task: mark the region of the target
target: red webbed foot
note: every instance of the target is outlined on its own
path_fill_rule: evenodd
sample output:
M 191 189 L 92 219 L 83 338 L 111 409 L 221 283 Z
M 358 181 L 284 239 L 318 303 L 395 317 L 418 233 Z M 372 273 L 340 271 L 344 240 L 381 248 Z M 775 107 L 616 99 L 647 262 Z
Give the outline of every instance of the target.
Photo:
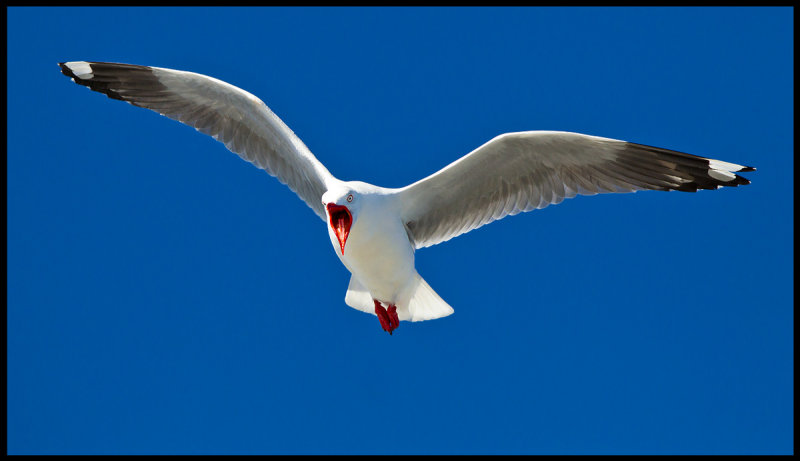
M 387 311 L 387 315 L 389 319 L 391 330 L 396 329 L 399 325 L 399 319 L 396 311 L 397 307 L 393 304 L 388 307 Z
M 399 325 L 399 320 L 396 311 L 396 306 L 390 304 L 388 312 L 387 311 L 378 300 L 374 300 L 375 312 L 380 322 L 383 329 L 391 335 L 394 329 L 396 329 Z

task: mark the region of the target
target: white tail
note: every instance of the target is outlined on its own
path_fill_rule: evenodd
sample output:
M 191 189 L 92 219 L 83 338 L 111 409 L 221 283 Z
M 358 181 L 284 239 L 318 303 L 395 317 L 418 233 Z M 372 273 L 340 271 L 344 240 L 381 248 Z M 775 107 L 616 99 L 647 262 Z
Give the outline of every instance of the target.
M 358 281 L 354 275 L 351 277 L 345 299 L 345 303 L 349 306 L 361 311 L 374 314 L 374 304 L 371 295 L 362 284 Z
M 403 290 L 396 303 L 399 320 L 421 321 L 434 319 L 450 315 L 454 312 L 453 308 L 442 299 L 417 273 Z M 347 306 L 375 315 L 373 299 L 369 291 L 352 275 L 345 298 Z

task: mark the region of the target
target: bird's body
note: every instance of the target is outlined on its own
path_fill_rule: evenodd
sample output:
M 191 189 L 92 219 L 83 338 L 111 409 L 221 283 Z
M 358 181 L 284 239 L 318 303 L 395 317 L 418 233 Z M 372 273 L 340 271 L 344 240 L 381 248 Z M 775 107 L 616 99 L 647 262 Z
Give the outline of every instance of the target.
M 352 275 L 345 298 L 347 305 L 377 315 L 383 328 L 391 334 L 401 320 L 427 320 L 450 315 L 454 310 L 432 290 L 415 270 L 415 250 L 445 241 L 503 217 L 559 203 L 565 198 L 609 192 L 634 192 L 638 190 L 691 191 L 749 184 L 748 180 L 734 173 L 755 170 L 754 168 L 654 147 L 606 138 L 559 131 L 533 131 L 502 134 L 437 172 L 404 188 L 384 188 L 358 181 L 341 181 L 332 175 L 285 124 L 258 98 L 230 84 L 199 74 L 147 66 L 77 61 L 59 64 L 63 73 L 79 84 L 140 107 L 147 108 L 187 124 L 223 142 L 232 151 L 270 173 L 292 189 L 325 221 L 336 254 Z
M 362 285 L 366 287 L 374 297 L 384 303 L 389 304 L 395 303 L 403 284 L 411 278 L 415 272 L 414 263 L 414 250 L 407 238 L 403 223 L 399 220 L 393 195 L 387 190 L 361 182 L 348 182 L 343 190 L 357 192 L 359 200 L 358 219 L 354 220 L 347 239 L 346 252 L 342 252 L 336 235 L 332 227 L 328 225 L 328 232 L 337 255 L 344 265 Z
M 346 240 L 346 246 L 342 245 L 334 225 L 328 225 L 328 233 L 335 251 L 341 262 L 352 274 L 345 300 L 351 307 L 370 313 L 377 308 L 375 301 L 390 306 L 396 306 L 398 320 L 426 320 L 447 315 L 453 312 L 452 308 L 433 292 L 416 271 L 414 263 L 414 247 L 409 238 L 407 229 L 401 217 L 401 206 L 396 189 L 388 189 L 357 181 L 350 181 L 333 188 L 323 195 L 322 202 L 328 204 L 348 204 L 348 212 L 352 214 L 352 222 Z

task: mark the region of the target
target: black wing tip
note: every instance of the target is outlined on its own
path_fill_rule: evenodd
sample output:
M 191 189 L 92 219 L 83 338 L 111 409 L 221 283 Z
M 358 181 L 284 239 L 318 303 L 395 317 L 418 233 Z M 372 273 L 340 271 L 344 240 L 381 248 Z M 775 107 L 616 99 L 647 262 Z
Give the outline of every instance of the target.
M 131 72 L 148 73 L 153 73 L 153 67 L 122 63 L 108 62 L 76 61 L 72 62 L 59 62 L 58 64 L 63 74 L 73 78 L 78 78 L 79 80 L 84 81 L 118 77 L 122 74 Z M 91 70 L 92 77 L 88 79 L 77 77 L 70 66 L 70 64 L 79 64 L 87 66 Z
M 698 180 L 693 181 L 681 184 L 680 186 L 674 188 L 673 190 L 684 192 L 696 192 L 699 190 L 714 190 L 726 187 L 737 187 L 751 184 L 751 180 L 735 174 L 735 178 L 729 181 L 722 181 L 711 178 L 698 178 Z
M 61 70 L 62 74 L 70 78 L 77 84 L 89 87 L 94 89 L 91 85 L 90 87 L 91 78 L 83 78 L 75 74 L 74 70 L 68 65 L 76 62 L 60 62 L 58 64 Z M 93 70 L 92 63 L 84 62 L 86 64 Z
M 726 186 L 735 187 L 741 185 L 747 185 L 752 184 L 750 180 L 744 177 L 734 173 L 735 177 L 734 179 L 728 182 L 721 184 L 722 186 Z M 747 166 L 735 172 L 749 172 L 756 171 L 755 167 L 750 167 Z
M 729 181 L 720 183 L 720 186 L 729 187 L 736 187 L 742 185 L 748 185 L 752 182 L 748 179 L 735 173 L 738 172 L 751 172 L 756 171 L 756 167 L 744 166 L 742 168 L 734 172 L 735 178 Z
M 66 64 L 68 63 L 64 62 L 59 62 L 58 64 L 61 70 L 62 74 L 71 78 L 80 80 L 72 71 Z
M 131 82 L 135 82 L 133 89 L 142 89 L 142 82 L 148 82 L 150 86 L 148 89 L 152 90 L 165 88 L 153 76 L 153 71 L 152 67 L 120 63 L 102 62 L 74 61 L 76 62 L 62 62 L 58 63 L 62 73 L 70 78 L 77 84 L 85 86 L 94 91 L 104 94 L 109 98 L 128 102 L 138 106 L 131 99 L 122 95 L 120 90 L 129 90 Z M 87 66 L 89 71 L 77 76 L 70 64 L 79 64 L 84 70 Z
M 90 78 L 82 78 L 76 75 L 70 67 L 69 67 L 67 62 L 59 63 L 62 74 L 71 78 L 74 83 L 85 86 L 94 91 L 102 93 L 110 98 L 120 100 L 124 100 L 120 95 L 100 82 L 94 81 Z M 84 62 L 93 71 L 92 63 Z
M 668 167 L 680 172 L 684 173 L 683 178 L 688 176 L 687 181 L 667 189 L 685 192 L 696 192 L 700 190 L 713 190 L 725 187 L 733 187 L 752 184 L 749 179 L 734 173 L 741 172 L 751 172 L 756 171 L 756 167 L 733 164 L 682 152 L 640 144 L 627 142 L 628 146 L 639 152 L 646 152 L 654 155 L 656 160 L 662 160 L 669 162 Z M 712 166 L 712 162 L 727 164 L 728 168 L 739 168 L 733 169 L 721 168 L 717 166 Z M 732 174 L 733 178 L 720 177 L 720 175 L 727 176 Z M 712 171 L 718 173 L 713 175 Z

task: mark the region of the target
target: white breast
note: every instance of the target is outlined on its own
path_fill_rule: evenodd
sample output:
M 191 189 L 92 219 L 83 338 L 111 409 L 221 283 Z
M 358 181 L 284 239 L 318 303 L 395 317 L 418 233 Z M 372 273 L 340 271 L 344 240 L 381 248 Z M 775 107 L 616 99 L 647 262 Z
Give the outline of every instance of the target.
M 406 287 L 416 273 L 414 266 L 414 251 L 398 213 L 392 213 L 391 206 L 381 202 L 381 197 L 376 197 L 363 204 L 351 228 L 343 256 L 334 231 L 328 225 L 328 233 L 335 251 L 342 262 L 370 293 L 373 298 L 388 304 L 396 302 L 401 290 Z

